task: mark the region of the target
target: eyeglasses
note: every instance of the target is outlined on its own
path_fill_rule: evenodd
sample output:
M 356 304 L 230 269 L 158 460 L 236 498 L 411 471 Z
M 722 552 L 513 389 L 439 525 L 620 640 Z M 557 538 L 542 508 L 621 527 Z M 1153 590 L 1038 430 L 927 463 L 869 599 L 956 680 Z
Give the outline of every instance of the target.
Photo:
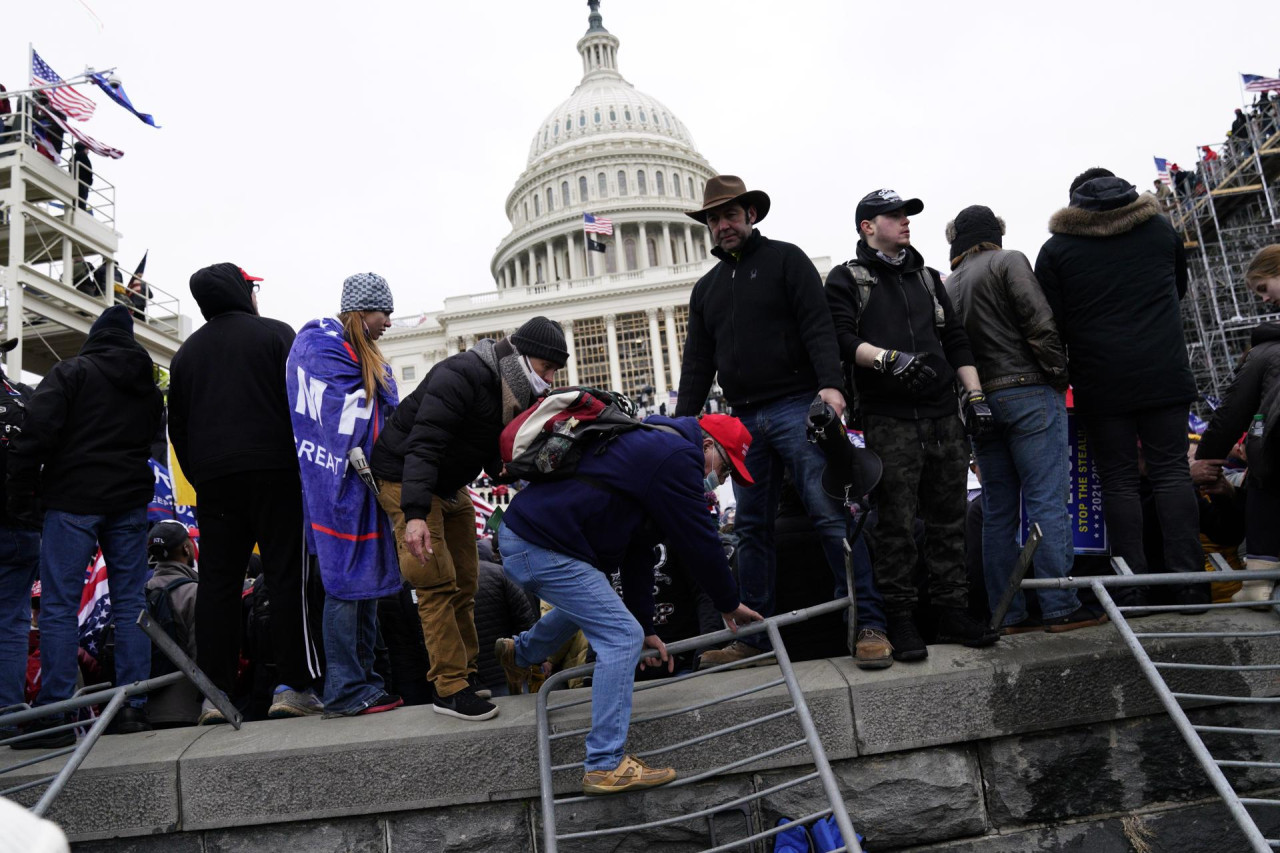
M 258 293 L 260 290 L 260 283 L 256 282 L 251 282 L 250 287 L 251 293 Z
M 724 466 L 725 470 L 725 480 L 731 479 L 734 469 L 721 446 L 718 442 L 712 442 L 716 452 Z

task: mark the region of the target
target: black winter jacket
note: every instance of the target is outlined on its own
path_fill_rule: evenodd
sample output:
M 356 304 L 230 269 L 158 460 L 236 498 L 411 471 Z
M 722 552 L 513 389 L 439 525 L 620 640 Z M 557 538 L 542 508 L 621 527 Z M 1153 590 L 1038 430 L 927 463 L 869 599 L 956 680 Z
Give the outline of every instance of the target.
M 163 398 L 154 381 L 151 357 L 129 332 L 110 327 L 91 333 L 77 356 L 56 364 L 31 396 L 22 434 L 12 443 L 8 463 L 8 494 L 39 494 L 43 507 L 71 513 L 108 515 L 147 506 L 153 498 L 155 478 L 148 462 L 151 442 L 161 420 Z
M 1066 353 L 1054 323 L 1052 312 L 1027 259 L 1021 252 L 1000 249 L 980 251 L 963 258 L 945 283 L 947 292 L 970 340 L 982 388 L 987 392 L 1033 384 L 1050 385 L 1062 392 L 1067 388 Z
M 498 441 L 503 427 L 500 379 L 474 349 L 453 355 L 434 366 L 417 388 L 399 404 L 376 441 L 371 461 L 371 469 L 378 478 L 402 484 L 401 506 L 407 520 L 426 518 L 431 508 L 433 494 L 449 498 L 485 470 L 495 475 L 501 470 Z M 499 359 L 510 353 L 511 346 L 505 340 L 498 343 L 494 353 Z
M 821 277 L 805 253 L 793 244 L 771 240 L 753 230 L 738 259 L 718 248 L 712 252 L 721 261 L 697 282 L 691 294 L 686 339 L 683 353 L 676 416 L 696 415 L 701 411 L 716 374 L 730 406 L 756 406 L 791 394 L 816 394 L 821 387 L 842 388 L 838 356 L 830 312 L 823 299 Z
M 1115 414 L 1189 403 L 1197 394 L 1187 355 L 1179 303 L 1188 286 L 1184 244 L 1160 211 L 1156 198 L 1148 192 L 1139 197 L 1125 181 L 1115 178 L 1098 178 L 1079 187 L 1072 205 L 1055 213 L 1048 224 L 1053 236 L 1042 246 L 1034 270 L 1054 313 L 1058 330 L 1066 346 L 1076 408 L 1082 411 Z
M 21 382 L 13 382 L 0 371 L 0 378 L 3 382 L 3 394 L 0 394 L 0 485 L 7 481 L 7 461 L 12 442 L 20 433 L 25 421 L 26 409 L 35 390 Z M 9 515 L 6 506 L 0 506 L 0 527 L 8 526 L 21 527 L 38 527 L 39 521 L 37 517 L 17 518 Z
M 1246 452 L 1249 464 L 1249 477 L 1253 484 L 1276 490 L 1280 483 L 1280 322 L 1269 322 L 1255 327 L 1251 334 L 1251 347 L 1239 363 L 1222 405 L 1215 411 L 1197 449 L 1197 459 L 1223 459 L 1251 424 L 1255 414 L 1264 415 L 1264 429 L 1262 438 L 1250 436 L 1246 442 Z
M 494 655 L 493 648 L 498 638 L 515 636 L 530 628 L 538 617 L 528 598 L 522 589 L 506 576 L 501 565 L 482 560 L 478 564 L 478 584 L 474 605 L 474 621 L 479 643 L 479 654 L 477 662 L 477 672 L 482 682 L 490 687 L 506 684 L 504 670 Z
M 169 434 L 184 474 L 198 490 L 204 482 L 247 471 L 298 469 L 285 380 L 286 361 L 295 333 L 285 322 L 259 316 L 252 302 L 250 288 L 236 264 L 222 263 L 192 275 L 191 291 L 208 322 L 185 341 L 172 361 L 169 396 Z
M 857 259 L 869 266 L 876 278 L 859 318 L 857 285 L 847 265 L 834 266 L 827 278 L 826 295 L 835 324 L 841 359 L 848 365 L 856 365 L 855 355 L 858 345 L 865 342 L 881 348 L 933 354 L 930 362 L 939 372 L 938 380 L 927 393 L 913 398 L 898 381 L 871 368 L 853 367 L 853 378 L 862 412 L 907 419 L 934 418 L 957 414 L 958 404 L 954 388 L 955 368 L 974 365 L 970 342 L 935 269 L 925 267 L 921 254 L 912 247 L 907 247 L 907 256 L 898 267 L 882 261 L 864 239 L 857 244 Z M 935 321 L 935 296 L 944 313 L 944 323 L 940 328 Z M 926 279 L 934 292 L 932 296 L 926 287 Z

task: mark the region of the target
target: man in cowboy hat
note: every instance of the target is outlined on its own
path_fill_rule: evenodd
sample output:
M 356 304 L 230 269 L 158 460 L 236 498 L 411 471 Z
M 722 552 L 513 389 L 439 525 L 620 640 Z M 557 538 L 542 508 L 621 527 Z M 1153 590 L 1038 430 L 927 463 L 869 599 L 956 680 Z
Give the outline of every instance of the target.
M 840 415 L 845 408 L 838 350 L 830 311 L 824 300 L 821 277 L 807 255 L 796 245 L 769 239 L 753 227 L 769 213 L 770 199 L 763 191 L 749 190 L 737 176 L 721 175 L 707 181 L 702 208 L 686 213 L 709 229 L 720 262 L 699 280 L 692 291 L 676 416 L 694 415 L 701 410 L 716 375 L 728 402 L 754 438 L 746 462 L 756 485 L 747 488 L 735 482 L 740 588 L 744 603 L 767 616 L 774 612 L 776 569 L 773 528 L 785 466 L 820 537 L 840 595 L 844 595 L 844 542 L 847 516 L 843 507 L 820 488 L 825 457 L 806 437 L 806 415 L 817 394 Z M 861 561 L 855 574 L 860 634 L 855 655 L 860 665 L 885 666 L 892 662 L 869 566 Z M 735 662 L 758 654 L 768 638 L 759 635 L 702 655 L 703 666 Z
M 867 445 L 883 459 L 883 475 L 877 492 L 878 518 L 870 540 L 876 556 L 875 581 L 884 598 L 894 658 L 903 661 L 924 660 L 928 651 L 915 623 L 917 550 L 913 533 L 917 513 L 925 523 L 925 552 L 932 603 L 938 614 L 937 641 L 983 647 L 999 637 L 968 615 L 967 577 L 964 562 L 964 528 L 969 444 L 964 430 L 979 436 L 993 429 L 991 410 L 982 393 L 969 340 L 936 271 L 925 266 L 921 254 L 910 245 L 909 217 L 923 211 L 920 199 L 904 199 L 888 188 L 868 193 L 857 205 L 855 215 L 860 237 L 855 258 L 830 270 L 826 287 L 842 358 L 851 368 Z M 964 388 L 964 424 L 957 418 L 956 378 Z

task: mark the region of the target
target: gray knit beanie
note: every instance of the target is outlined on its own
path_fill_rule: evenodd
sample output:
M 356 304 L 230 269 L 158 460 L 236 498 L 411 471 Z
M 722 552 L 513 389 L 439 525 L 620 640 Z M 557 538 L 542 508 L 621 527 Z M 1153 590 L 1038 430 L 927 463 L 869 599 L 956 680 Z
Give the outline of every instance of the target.
M 370 272 L 352 275 L 344 281 L 339 312 L 344 313 L 358 311 L 381 311 L 390 314 L 394 311 L 393 297 L 387 282 L 382 276 Z

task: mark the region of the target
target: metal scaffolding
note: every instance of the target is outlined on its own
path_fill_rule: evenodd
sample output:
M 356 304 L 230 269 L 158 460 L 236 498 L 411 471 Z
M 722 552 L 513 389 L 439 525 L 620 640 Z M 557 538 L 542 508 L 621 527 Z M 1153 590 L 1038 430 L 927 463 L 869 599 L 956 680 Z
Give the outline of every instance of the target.
M 1222 143 L 1197 146 L 1195 171 L 1186 170 L 1174 182 L 1169 214 L 1185 245 L 1190 282 L 1182 306 L 1188 353 L 1198 389 L 1221 398 L 1232 377 L 1235 365 L 1248 346 L 1250 330 L 1265 319 L 1269 308 L 1247 291 L 1243 273 L 1252 256 L 1261 248 L 1280 241 L 1280 128 L 1275 101 L 1267 101 L 1247 120 L 1246 131 Z

